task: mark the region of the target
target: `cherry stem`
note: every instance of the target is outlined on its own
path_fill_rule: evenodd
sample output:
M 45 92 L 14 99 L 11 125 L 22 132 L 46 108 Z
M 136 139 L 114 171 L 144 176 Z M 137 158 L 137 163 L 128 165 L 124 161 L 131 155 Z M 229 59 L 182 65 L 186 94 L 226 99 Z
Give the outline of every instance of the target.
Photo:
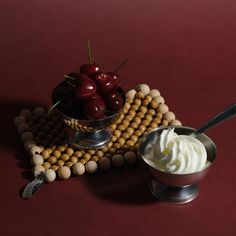
M 66 75 L 64 75 L 64 77 L 72 80 L 76 80 L 76 78 Z
M 59 101 L 57 102 L 51 106 L 47 114 L 50 114 L 52 110 L 54 110 L 55 107 L 61 103 L 61 101 Z
M 89 60 L 89 64 L 90 64 L 94 63 L 92 61 L 92 54 L 91 47 L 89 39 L 87 39 L 87 44 L 88 52 Z
M 123 60 L 123 61 L 118 67 L 113 70 L 113 74 L 114 73 L 116 72 L 128 62 L 128 59 L 127 59 Z

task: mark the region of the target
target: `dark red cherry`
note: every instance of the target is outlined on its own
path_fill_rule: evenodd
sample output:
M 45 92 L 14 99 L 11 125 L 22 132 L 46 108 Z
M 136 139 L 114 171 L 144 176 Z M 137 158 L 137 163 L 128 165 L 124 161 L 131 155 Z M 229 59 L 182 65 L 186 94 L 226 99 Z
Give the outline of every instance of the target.
M 111 77 L 114 84 L 114 89 L 118 88 L 120 86 L 121 80 L 119 76 L 118 77 L 117 73 L 113 72 L 110 72 L 109 74 Z
M 84 109 L 84 113 L 87 118 L 91 120 L 96 120 L 104 118 L 105 116 L 106 105 L 102 98 L 97 97 L 97 98 L 94 99 L 92 98 L 86 101 L 86 103 Z
M 89 77 L 92 73 L 93 74 L 100 71 L 100 68 L 98 64 L 94 63 L 92 64 L 85 64 L 80 67 L 80 73 L 83 73 L 88 75 Z
M 123 99 L 121 95 L 118 91 L 114 90 L 109 93 L 109 94 L 105 96 L 105 100 L 107 109 L 111 111 L 119 111 L 123 106 Z
M 97 87 L 94 81 L 85 74 L 81 74 L 83 73 L 79 74 L 77 78 L 76 79 L 75 97 L 77 99 L 86 99 L 90 98 L 94 95 L 96 94 L 97 88 Z
M 111 91 L 115 89 L 115 86 L 112 77 L 107 73 L 103 73 L 99 72 L 92 75 L 91 76 L 92 80 L 93 79 L 97 86 L 98 92 L 103 95 L 104 94 L 106 94 Z

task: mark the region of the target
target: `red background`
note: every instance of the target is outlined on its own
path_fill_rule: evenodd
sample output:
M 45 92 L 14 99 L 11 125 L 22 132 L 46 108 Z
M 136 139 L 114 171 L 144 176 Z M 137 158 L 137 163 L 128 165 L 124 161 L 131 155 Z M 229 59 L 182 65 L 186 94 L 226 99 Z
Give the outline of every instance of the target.
M 65 73 L 78 69 L 81 64 L 87 62 L 86 45 L 86 37 L 91 39 L 94 56 L 106 70 L 111 70 L 127 57 L 130 62 L 120 71 L 124 87 L 129 88 L 143 82 L 160 90 L 167 103 L 184 125 L 196 127 L 235 101 L 236 69 L 236 2 L 232 0 L 181 0 L 118 0 L 109 1 L 53 0 L 30 1 L 0 0 L 0 76 L 1 80 L 0 95 L 1 123 L 0 220 L 0 235 L 90 235 L 94 234 L 107 235 L 234 235 L 236 228 L 236 157 L 235 138 L 236 124 L 235 119 L 230 120 L 207 133 L 214 140 L 218 148 L 217 160 L 209 175 L 201 184 L 200 196 L 192 203 L 180 206 L 164 204 L 155 200 L 148 191 L 148 176 L 143 165 L 113 169 L 108 173 L 101 173 L 91 176 L 73 177 L 66 181 L 58 181 L 47 185 L 31 200 L 22 200 L 19 193 L 31 178 L 29 159 L 24 151 L 13 124 L 13 119 L 24 108 L 30 108 L 38 105 L 50 105 L 50 94 L 55 84 L 62 80 Z

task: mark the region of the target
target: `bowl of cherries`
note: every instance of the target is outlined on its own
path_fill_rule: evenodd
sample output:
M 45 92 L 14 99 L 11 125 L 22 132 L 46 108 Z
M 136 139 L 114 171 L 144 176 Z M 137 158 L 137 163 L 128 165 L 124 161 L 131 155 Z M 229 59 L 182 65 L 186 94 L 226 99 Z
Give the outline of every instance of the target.
M 65 129 L 65 134 L 69 143 L 79 148 L 99 148 L 107 144 L 110 140 L 112 136 L 112 132 L 108 127 L 120 114 L 125 103 L 125 92 L 120 86 L 121 79 L 116 72 L 116 71 L 127 62 L 125 61 L 112 72 L 104 72 L 97 63 L 93 63 L 81 65 L 79 72 L 72 72 L 64 76 L 66 78 L 55 87 L 52 93 L 52 100 L 54 109 L 59 117 L 67 126 Z

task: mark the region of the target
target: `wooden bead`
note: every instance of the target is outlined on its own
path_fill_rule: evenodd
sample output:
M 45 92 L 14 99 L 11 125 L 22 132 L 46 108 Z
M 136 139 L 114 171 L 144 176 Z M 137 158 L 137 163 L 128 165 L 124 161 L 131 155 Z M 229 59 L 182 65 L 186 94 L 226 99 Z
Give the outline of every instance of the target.
M 126 133 L 127 131 L 130 136 L 133 134 L 134 130 L 132 127 L 128 127 L 126 130 Z
M 138 136 L 137 137 L 141 136 L 143 132 L 142 131 L 137 129 L 137 130 L 134 131 L 134 135 Z
M 158 107 L 158 103 L 154 100 L 153 101 L 152 100 L 150 104 L 153 109 L 156 109 Z
M 141 123 L 141 125 L 148 126 L 150 122 L 149 120 L 144 119 Z
M 140 98 L 135 98 L 133 102 L 133 104 L 138 105 L 136 106 L 140 106 L 142 102 Z
M 58 171 L 59 178 L 64 179 L 68 179 L 70 177 L 71 173 L 70 168 L 67 167 L 67 166 L 63 166 L 59 168 Z
M 58 160 L 56 163 L 57 166 L 60 167 L 64 166 L 64 163 L 66 163 L 62 160 Z
M 175 114 L 173 112 L 169 111 L 167 112 L 163 115 L 163 119 L 167 120 L 169 123 L 170 121 L 175 119 Z
M 20 125 L 21 123 L 25 123 L 26 121 L 25 117 L 21 116 L 17 116 L 14 120 L 14 124 L 16 127 Z
M 108 147 L 106 146 L 105 146 L 100 150 L 102 150 L 104 154 L 108 151 Z
M 138 124 L 138 126 L 141 122 L 142 121 L 140 117 L 135 117 L 134 120 L 134 122 Z
M 117 137 L 116 136 L 112 136 L 112 142 L 116 142 L 117 141 Z
M 138 112 L 137 114 L 137 118 L 138 117 L 141 119 L 143 119 L 145 115 L 143 112 Z
M 36 154 L 32 156 L 31 161 L 32 165 L 42 165 L 44 161 L 42 156 L 38 154 Z
M 34 166 L 32 171 L 33 171 L 34 176 L 36 176 L 42 172 L 45 172 L 45 168 L 41 165 L 36 165 Z
M 158 127 L 158 124 L 156 122 L 152 122 L 151 124 L 150 122 L 150 128 L 152 128 L 153 129 Z
M 181 126 L 182 124 L 179 120 L 175 119 L 175 120 L 170 121 L 169 125 Z
M 96 152 L 96 150 L 91 149 L 87 151 L 90 155 L 94 155 Z
M 136 113 L 134 110 L 129 110 L 128 115 L 132 116 L 130 117 L 135 117 Z
M 45 113 L 45 109 L 42 107 L 36 107 L 35 109 L 34 107 L 33 113 L 34 115 L 39 116 L 43 116 Z
M 34 146 L 30 148 L 30 153 L 32 156 L 36 154 L 40 154 L 42 149 L 38 146 Z
M 153 98 L 157 96 L 160 96 L 160 94 L 159 90 L 155 89 L 151 89 L 153 90 L 150 90 L 149 95 Z
M 135 135 L 133 135 L 130 137 L 130 141 L 131 139 L 135 144 L 138 140 L 138 137 Z
M 148 110 L 146 106 L 141 106 L 139 109 L 139 111 L 145 114 L 147 111 Z
M 147 99 L 150 103 L 152 100 L 152 96 L 148 95 L 146 95 L 145 98 L 146 101 Z
M 42 165 L 45 169 L 46 170 L 50 168 L 51 166 L 52 165 L 48 162 L 44 162 Z
M 113 132 L 116 128 L 116 124 L 111 124 L 110 127 Z
M 61 155 L 60 158 L 62 160 L 65 162 L 69 160 L 70 158 L 71 157 L 67 154 L 65 153 Z
M 106 171 L 110 169 L 111 167 L 111 163 L 110 159 L 106 157 L 102 157 L 99 161 L 99 163 L 98 161 L 100 169 Z
M 53 182 L 56 178 L 56 174 L 54 170 L 52 169 L 47 169 L 45 172 L 45 178 L 46 182 Z
M 25 109 L 21 111 L 20 114 L 22 116 L 27 120 L 29 120 L 31 118 L 32 114 L 30 110 L 26 109 Z
M 42 151 L 41 155 L 43 156 L 44 160 L 48 159 L 50 155 L 49 151 L 45 149 L 45 150 Z
M 126 159 L 127 164 L 134 164 L 136 162 L 137 158 L 136 153 L 132 151 L 129 151 L 124 154 L 125 161 Z
M 122 125 L 124 125 L 126 129 L 129 125 L 129 121 L 125 119 L 125 120 L 122 121 Z
M 164 120 L 163 119 L 161 123 L 163 126 L 167 126 L 168 125 L 168 121 Z
M 24 123 L 20 123 L 17 128 L 17 130 L 19 134 L 23 134 L 25 132 L 30 130 L 30 126 L 28 124 Z
M 147 112 L 147 114 L 151 116 L 155 116 L 156 115 L 156 111 L 153 109 L 149 109 Z
M 68 148 L 67 147 L 66 152 L 69 156 L 73 156 L 72 155 L 74 152 L 75 151 L 71 148 Z
M 74 156 L 71 156 L 70 159 L 70 161 L 74 164 L 78 162 L 78 157 Z
M 146 105 L 147 107 L 150 102 L 149 100 L 145 99 L 142 101 L 142 105 L 146 107 Z
M 112 163 L 115 167 L 119 167 L 123 166 L 124 162 L 124 159 L 122 155 L 120 154 L 116 154 L 110 159 L 112 159 Z
M 121 144 L 119 143 L 114 143 L 113 146 L 117 151 L 121 146 Z
M 142 91 L 138 91 L 135 95 L 136 99 L 137 98 L 143 99 L 145 96 L 143 92 Z
M 123 131 L 127 128 L 123 125 L 118 125 L 118 127 L 117 127 L 119 131 Z
M 83 163 L 77 162 L 79 163 L 75 163 L 72 168 L 73 169 L 73 173 L 76 175 L 83 175 L 85 171 L 85 167 Z
M 24 147 L 26 150 L 30 150 L 33 146 L 37 146 L 36 145 L 35 141 L 31 139 L 32 140 L 28 140 L 24 143 Z
M 88 162 L 84 159 L 80 159 L 79 162 L 83 164 L 86 164 Z
M 108 149 L 108 152 L 112 154 L 116 153 L 116 148 L 112 147 Z
M 131 115 L 126 115 L 126 116 L 122 123 L 124 124 L 124 121 L 127 125 L 125 126 L 128 127 L 129 123 L 133 118 Z M 127 124 L 127 122 L 128 122 L 128 123 Z
M 128 146 L 133 146 L 135 143 L 134 144 L 133 140 L 127 140 L 126 143 Z
M 55 156 L 51 156 L 48 158 L 48 162 L 52 165 L 56 163 L 57 162 L 57 158 Z
M 150 91 L 150 87 L 146 84 L 140 84 L 138 89 L 143 92 L 144 96 L 146 96 Z
M 140 131 L 143 132 L 146 130 L 146 126 L 142 125 L 140 125 L 139 128 Z
M 137 111 L 139 108 L 139 106 L 135 104 L 133 104 L 130 109 L 134 111 Z
M 99 157 L 100 158 L 104 156 L 104 155 L 103 151 L 99 150 L 98 150 L 95 155 Z
M 127 93 L 126 91 L 126 96 L 127 100 L 133 100 L 135 96 L 136 92 L 134 89 L 129 90 Z
M 99 157 L 94 155 L 95 156 L 92 156 L 90 160 L 97 162 L 99 161 L 97 160 L 101 159 Z
M 81 151 L 77 151 L 73 154 L 78 158 L 82 157 L 82 155 L 83 155 Z
M 90 160 L 91 156 L 89 153 L 85 153 L 83 156 L 83 159 L 87 160 L 86 161 Z
M 128 139 L 130 136 L 131 135 L 127 132 L 123 132 L 125 133 L 122 133 L 121 137 L 125 139 Z
M 161 96 L 157 96 L 152 99 L 158 104 L 164 104 L 165 102 L 164 98 Z
M 87 172 L 91 174 L 96 172 L 98 168 L 98 166 L 96 162 L 94 161 L 88 161 L 85 166 L 86 172 Z
M 70 161 L 65 162 L 65 165 L 63 166 L 68 166 L 66 167 L 71 168 L 72 167 L 74 163 Z
M 61 152 L 57 149 L 52 152 L 52 153 L 57 159 L 60 158 L 61 154 Z
M 121 131 L 117 130 L 116 131 L 115 129 L 114 134 L 118 139 L 121 135 Z
M 135 122 L 131 122 L 130 127 L 134 129 L 136 129 L 138 126 L 139 125 Z
M 118 140 L 119 144 L 122 145 L 125 143 L 125 139 L 122 137 L 121 136 Z
M 158 111 L 164 114 L 165 113 L 169 111 L 169 109 L 167 105 L 165 104 L 159 104 L 157 110 L 158 108 Z
M 56 165 L 53 165 L 49 168 L 55 171 L 56 171 L 60 168 Z
M 153 117 L 151 115 L 147 114 L 145 116 L 145 120 L 150 121 L 148 122 L 152 121 Z
M 153 119 L 152 122 L 155 123 L 160 124 L 161 122 L 161 118 L 157 117 Z

